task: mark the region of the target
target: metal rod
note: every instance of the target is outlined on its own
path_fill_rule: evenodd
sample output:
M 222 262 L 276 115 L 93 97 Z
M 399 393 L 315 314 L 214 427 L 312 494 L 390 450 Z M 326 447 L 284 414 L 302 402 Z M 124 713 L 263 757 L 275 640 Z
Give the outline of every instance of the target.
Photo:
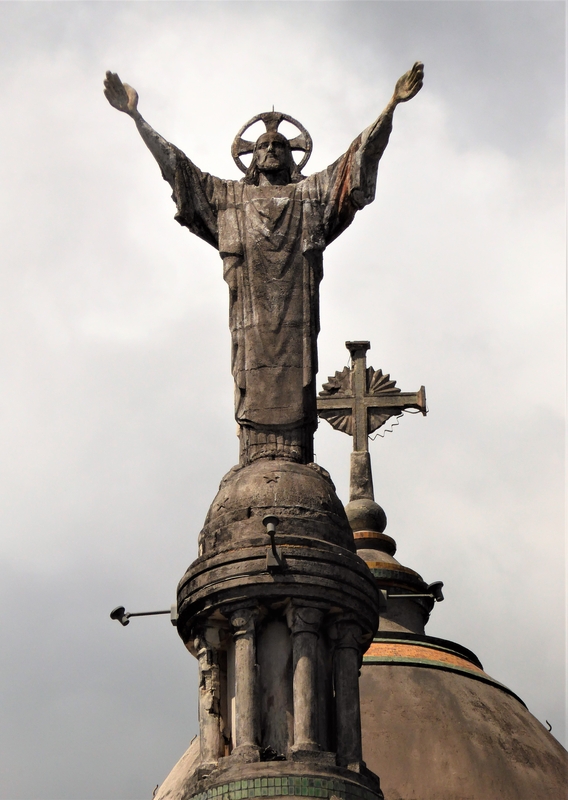
M 147 612 L 127 612 L 128 617 L 141 616 L 157 615 L 166 614 L 170 614 L 172 610 L 168 609 L 168 610 L 153 611 Z

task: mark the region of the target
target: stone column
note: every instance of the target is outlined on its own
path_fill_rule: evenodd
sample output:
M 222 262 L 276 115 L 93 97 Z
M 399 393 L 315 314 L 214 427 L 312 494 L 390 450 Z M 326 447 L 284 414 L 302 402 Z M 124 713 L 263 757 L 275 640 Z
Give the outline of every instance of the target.
M 317 673 L 318 655 L 317 649 L 320 627 L 325 613 L 319 609 L 308 607 L 299 607 L 292 605 L 287 612 L 287 621 L 292 634 L 293 654 L 293 697 L 294 719 L 294 742 L 291 752 L 321 750 L 318 739 L 318 677 Z
M 235 680 L 235 740 L 233 744 L 233 753 L 242 755 L 248 760 L 259 760 L 259 724 L 255 630 L 256 621 L 258 616 L 258 608 L 241 608 L 230 614 L 230 621 L 233 631 L 235 662 L 234 668 Z
M 199 633 L 194 640 L 194 645 L 199 667 L 199 717 L 201 760 L 202 765 L 216 765 L 221 752 L 220 705 L 220 681 L 217 649 L 209 643 L 206 630 Z
M 335 626 L 334 680 L 336 716 L 337 765 L 345 766 L 362 762 L 361 724 L 359 686 L 359 674 L 362 646 L 362 628 L 353 620 L 339 620 Z

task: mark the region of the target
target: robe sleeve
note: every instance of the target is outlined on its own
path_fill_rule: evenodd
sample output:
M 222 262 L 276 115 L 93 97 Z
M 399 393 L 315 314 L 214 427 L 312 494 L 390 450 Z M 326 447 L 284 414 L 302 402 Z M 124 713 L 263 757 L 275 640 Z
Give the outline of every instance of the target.
M 202 171 L 192 163 L 183 152 L 175 148 L 175 166 L 173 178 L 169 181 L 173 189 L 172 198 L 177 205 L 176 221 L 207 242 L 217 249 L 219 248 L 218 210 L 226 189 L 224 181 Z
M 379 161 L 388 143 L 392 127 L 392 111 L 383 113 L 377 120 L 355 139 L 345 154 L 325 170 L 313 176 L 317 181 L 320 200 L 324 205 L 323 225 L 325 241 L 327 245 L 340 235 L 351 223 L 357 211 L 374 201 Z

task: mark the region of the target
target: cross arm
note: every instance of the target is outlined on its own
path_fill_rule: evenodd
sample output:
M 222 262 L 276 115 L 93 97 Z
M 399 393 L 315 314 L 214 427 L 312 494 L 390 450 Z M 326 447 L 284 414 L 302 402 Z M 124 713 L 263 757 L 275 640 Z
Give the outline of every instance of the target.
M 371 395 L 365 395 L 357 401 L 368 409 L 382 409 L 391 408 L 399 410 L 412 409 L 418 410 L 425 416 L 427 412 L 425 390 L 423 385 L 417 393 L 399 392 L 391 394 Z M 317 405 L 318 411 L 341 410 L 352 412 L 355 400 L 353 397 L 331 396 L 329 397 L 317 397 Z

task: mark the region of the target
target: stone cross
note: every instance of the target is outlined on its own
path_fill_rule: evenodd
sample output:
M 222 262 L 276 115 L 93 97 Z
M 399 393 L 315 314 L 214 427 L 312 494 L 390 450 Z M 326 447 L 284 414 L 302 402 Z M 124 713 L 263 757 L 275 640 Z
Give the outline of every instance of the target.
M 333 427 L 353 436 L 353 450 L 351 462 L 351 500 L 366 497 L 373 500 L 372 478 L 368 448 L 368 436 L 386 423 L 389 418 L 399 416 L 407 409 L 417 409 L 425 416 L 427 412 L 424 385 L 417 393 L 401 392 L 389 375 L 366 365 L 366 353 L 370 346 L 370 341 L 347 341 L 346 346 L 351 355 L 352 365 L 330 377 L 319 394 L 317 408 L 319 417 L 327 420 Z

